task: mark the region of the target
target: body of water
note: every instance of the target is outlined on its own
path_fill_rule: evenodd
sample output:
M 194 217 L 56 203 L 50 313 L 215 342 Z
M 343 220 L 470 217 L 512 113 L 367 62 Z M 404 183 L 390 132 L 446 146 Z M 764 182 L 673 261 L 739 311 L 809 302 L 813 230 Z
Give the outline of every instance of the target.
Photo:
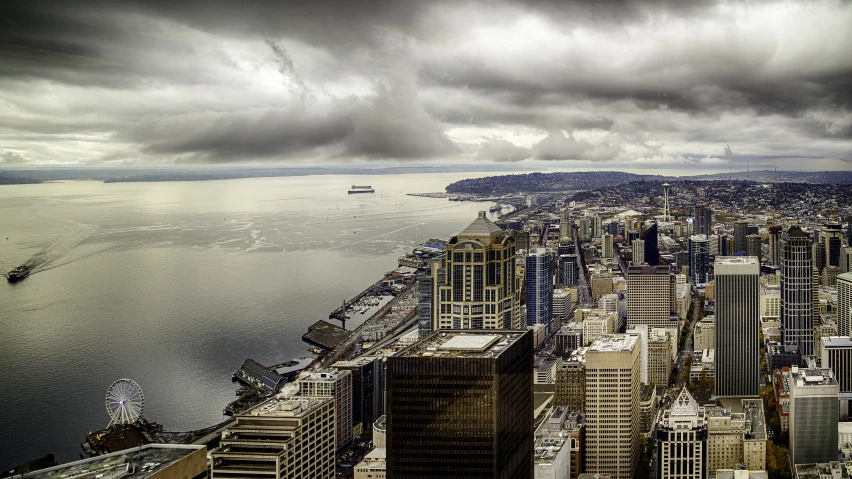
M 163 423 L 167 430 L 190 430 L 223 421 L 222 408 L 235 398 L 231 375 L 247 357 L 268 365 L 308 354 L 300 337 L 310 325 L 394 268 L 397 257 L 429 238 L 446 238 L 467 226 L 488 203 L 470 203 L 406 196 L 408 192 L 442 191 L 446 185 L 469 175 L 455 173 L 430 175 L 289 177 L 201 182 L 132 183 L 73 182 L 0 186 L 0 270 L 7 271 L 22 263 L 35 264 L 33 275 L 18 284 L 0 283 L 0 468 L 6 468 L 51 452 L 62 462 L 78 459 L 86 433 L 106 427 L 105 392 L 114 380 L 126 377 L 137 381 L 145 393 L 145 418 Z M 376 194 L 347 195 L 351 184 L 372 184 Z

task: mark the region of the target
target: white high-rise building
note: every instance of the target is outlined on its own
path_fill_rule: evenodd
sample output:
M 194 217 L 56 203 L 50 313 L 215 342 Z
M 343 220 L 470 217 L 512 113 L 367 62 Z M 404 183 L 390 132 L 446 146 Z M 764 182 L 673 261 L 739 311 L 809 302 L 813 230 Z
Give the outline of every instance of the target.
M 839 386 L 831 369 L 799 368 L 794 365 L 791 369 L 790 396 L 790 455 L 792 464 L 802 464 L 828 462 L 837 459 L 839 410 Z
M 571 232 L 571 225 L 570 216 L 568 211 L 562 211 L 560 214 L 560 222 L 559 226 L 560 234 L 560 240 L 568 240 L 572 239 Z
M 761 382 L 759 367 L 759 335 L 760 331 L 759 308 L 759 286 L 760 264 L 757 257 L 718 257 L 715 262 L 715 295 L 716 299 L 715 318 L 715 345 L 716 353 L 715 394 L 720 397 L 733 396 L 745 397 L 758 395 Z
M 335 402 L 336 430 L 335 435 L 338 449 L 348 445 L 353 441 L 353 386 L 352 373 L 347 370 L 331 369 L 312 372 L 305 378 L 298 381 L 301 396 L 314 397 L 333 397 Z
M 656 328 L 679 329 L 679 323 L 676 319 L 672 322 L 673 286 L 669 266 L 646 266 L 629 266 L 627 273 L 627 326 L 642 324 L 648 325 L 650 329 Z
M 645 241 L 641 239 L 635 239 L 632 243 L 632 264 L 637 266 L 641 266 L 644 262 L 644 249 Z
M 707 443 L 708 435 L 705 408 L 700 406 L 684 387 L 680 394 L 673 402 L 671 408 L 664 413 L 657 435 L 657 451 L 660 469 L 657 477 L 661 479 L 704 479 L 707 475 Z
M 613 479 L 630 479 L 638 464 L 640 453 L 640 378 L 641 356 L 637 336 L 615 334 L 601 336 L 586 350 L 586 397 L 585 401 L 586 421 L 586 473 L 607 474 Z

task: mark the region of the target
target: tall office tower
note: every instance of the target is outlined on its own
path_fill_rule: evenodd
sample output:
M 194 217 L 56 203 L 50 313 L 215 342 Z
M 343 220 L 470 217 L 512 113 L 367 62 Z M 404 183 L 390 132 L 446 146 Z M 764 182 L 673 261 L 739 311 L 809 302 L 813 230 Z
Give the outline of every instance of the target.
M 720 397 L 733 396 L 758 396 L 760 387 L 759 354 L 759 334 L 760 330 L 759 309 L 759 285 L 760 265 L 756 257 L 718 257 L 715 262 L 715 296 L 716 300 L 715 317 L 715 341 L 716 351 L 715 394 Z
M 746 236 L 746 256 L 752 256 L 757 257 L 759 260 L 762 256 L 762 237 L 758 234 L 750 234 Z
M 585 359 L 586 348 L 579 348 L 574 350 L 570 357 L 563 360 L 556 372 L 554 403 L 558 407 L 565 407 L 573 411 L 584 410 L 586 393 L 586 368 Z
M 387 359 L 387 475 L 396 479 L 466 477 L 520 479 L 533 477 L 533 333 L 504 330 L 465 330 L 461 331 L 440 331 Z
M 640 449 L 640 354 L 637 336 L 616 334 L 600 337 L 586 350 L 586 394 L 585 409 L 587 422 L 586 455 L 586 473 L 607 474 L 613 479 L 630 479 L 638 464 Z
M 545 334 L 550 334 L 553 329 L 553 274 L 554 268 L 552 255 L 544 248 L 533 248 L 527 256 L 524 276 L 526 303 L 526 326 L 532 326 L 540 324 L 545 325 Z
M 568 240 L 572 239 L 572 230 L 571 226 L 570 215 L 568 211 L 562 211 L 560 214 L 560 222 L 559 226 L 560 234 L 560 240 Z
M 780 225 L 773 225 L 769 227 L 769 256 L 768 265 L 776 266 L 780 264 L 781 252 L 781 239 L 782 229 Z
M 335 439 L 338 448 L 349 446 L 353 439 L 353 384 L 351 372 L 347 370 L 330 369 L 311 372 L 308 377 L 298 380 L 300 395 L 311 397 L 329 397 L 334 398 L 335 406 L 335 420 L 336 426 Z
M 805 464 L 835 461 L 838 453 L 839 391 L 838 384 L 831 369 L 801 368 L 794 366 L 791 370 L 790 395 L 790 419 L 789 450 L 792 464 Z
M 593 238 L 597 238 L 601 237 L 602 233 L 602 223 L 601 219 L 599 215 L 595 214 L 592 218 L 591 222 L 592 236 Z
M 520 329 L 520 282 L 515 275 L 516 260 L 514 238 L 485 217 L 486 212 L 480 212 L 478 218 L 460 234 L 451 238 L 447 245 L 443 260 L 432 266 L 436 280 L 433 291 L 435 323 L 432 330 L 445 329 Z M 445 282 L 438 281 L 440 268 L 446 269 Z
M 732 255 L 736 252 L 734 246 L 734 238 L 727 234 L 723 234 L 719 236 L 717 256 L 728 256 Z
M 644 262 L 644 254 L 645 242 L 641 239 L 635 239 L 632 243 L 632 264 L 637 266 L 641 266 Z
M 339 361 L 333 364 L 334 369 L 349 371 L 352 375 L 353 403 L 353 434 L 358 435 L 371 429 L 374 422 L 384 414 L 384 396 L 385 392 L 384 359 L 379 356 L 362 356 L 355 359 Z
M 782 246 L 780 270 L 781 276 L 781 309 L 782 343 L 786 345 L 797 345 L 802 355 L 812 355 L 814 351 L 813 339 L 814 335 L 814 302 L 813 287 L 814 275 L 811 251 L 811 238 L 797 226 L 792 226 L 782 237 Z
M 836 319 L 837 327 L 839 336 L 852 336 L 852 273 L 845 273 L 837 276 L 837 303 L 838 311 Z
M 580 241 L 589 241 L 591 237 L 590 234 L 590 222 L 588 218 L 584 217 L 578 220 L 578 230 L 579 230 L 578 234 Z
M 530 231 L 514 231 L 512 234 L 515 240 L 516 249 L 519 251 L 529 251 L 531 243 L 530 238 Z
M 418 334 L 421 339 L 429 336 L 432 332 L 432 325 L 434 324 L 433 309 L 433 299 L 432 295 L 433 289 L 433 279 L 432 275 L 433 271 L 431 261 L 429 266 L 426 270 L 425 274 L 418 275 L 417 281 L 418 305 Z
M 748 230 L 749 224 L 748 220 L 742 219 L 734 223 L 734 251 L 729 253 L 729 255 L 739 251 L 745 252 L 747 249 L 747 243 L 746 236 L 749 234 Z
M 557 286 L 560 288 L 565 288 L 575 286 L 579 280 L 579 257 L 575 254 L 563 254 L 565 255 L 560 255 L 557 267 Z
M 841 272 L 845 273 L 852 272 L 852 247 L 846 247 L 841 249 L 840 258 L 840 266 Z
M 643 255 L 644 262 L 652 266 L 659 265 L 658 227 L 657 223 L 654 223 L 642 233 L 641 238 L 644 242 L 644 257 Z
M 712 257 L 718 255 L 719 241 L 719 234 L 708 235 L 709 245 L 709 253 Z
M 605 233 L 602 237 L 602 250 L 601 254 L 602 258 L 613 258 L 613 234 Z
M 678 322 L 672 320 L 672 288 L 670 270 L 668 266 L 629 266 L 627 272 L 627 326 L 646 325 L 650 328 L 678 328 Z
M 662 418 L 660 426 L 657 432 L 657 457 L 658 479 L 704 479 L 707 475 L 707 446 L 708 434 L 705 408 L 700 406 L 684 387 L 680 394 L 674 401 L 670 409 L 666 410 Z
M 828 224 L 818 231 L 816 241 L 814 245 L 814 265 L 821 274 L 823 269 L 828 266 L 840 266 L 840 256 L 842 245 L 842 232 L 840 224 Z
M 852 216 L 847 216 L 846 219 L 846 225 L 847 223 L 846 232 L 846 237 L 847 243 L 848 245 L 852 245 Z
M 210 477 L 216 479 L 252 477 L 266 477 L 272 479 L 300 479 L 333 478 L 335 474 L 335 419 L 334 402 L 333 398 L 317 397 L 308 398 L 275 396 L 246 412 L 237 415 L 234 422 L 223 431 L 219 446 L 209 452 L 210 462 Z
M 605 227 L 604 230 L 608 233 L 614 236 L 621 234 L 622 230 L 619 222 L 615 220 L 611 220 Z
M 712 234 L 712 211 L 703 204 L 699 204 L 694 211 L 694 231 L 696 235 L 704 235 L 708 237 Z
M 709 254 L 709 240 L 704 234 L 691 236 L 688 241 L 689 273 L 690 283 L 694 285 L 705 284 L 710 281 Z

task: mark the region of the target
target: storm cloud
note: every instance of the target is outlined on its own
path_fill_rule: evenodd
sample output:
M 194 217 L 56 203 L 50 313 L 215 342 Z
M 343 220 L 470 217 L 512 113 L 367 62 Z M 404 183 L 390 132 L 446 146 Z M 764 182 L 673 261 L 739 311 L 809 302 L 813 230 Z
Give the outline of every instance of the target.
M 748 161 L 800 168 L 849 168 L 852 144 L 852 3 L 837 0 L 766 2 L 635 0 L 589 2 L 511 1 L 412 2 L 375 0 L 364 2 L 67 2 L 16 2 L 0 19 L 0 164 L 67 163 L 297 163 L 370 161 L 501 162 L 574 166 L 700 165 L 727 169 L 729 162 Z

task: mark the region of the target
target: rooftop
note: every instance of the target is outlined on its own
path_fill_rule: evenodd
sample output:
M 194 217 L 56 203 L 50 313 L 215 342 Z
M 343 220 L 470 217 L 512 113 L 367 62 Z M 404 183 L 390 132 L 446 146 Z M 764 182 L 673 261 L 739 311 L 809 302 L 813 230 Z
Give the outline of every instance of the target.
M 698 415 L 699 409 L 699 405 L 687 390 L 685 386 L 671 406 L 671 416 L 694 416 Z
M 530 332 L 507 330 L 443 330 L 435 333 L 431 336 L 399 352 L 396 357 L 461 357 L 465 358 L 478 357 L 486 358 L 491 357 L 496 357 L 526 334 L 533 334 Z
M 160 472 L 166 467 L 201 449 L 206 451 L 206 447 L 201 445 L 181 445 L 149 444 L 139 448 L 135 448 L 87 459 L 72 462 L 26 474 L 27 479 L 119 479 L 141 479 Z M 196 474 L 203 472 L 206 458 L 204 458 L 202 467 Z
M 301 417 L 311 412 L 332 399 L 323 397 L 289 397 L 282 395 L 278 395 L 257 406 L 248 412 L 240 415 L 243 416 L 264 416 L 287 417 Z
M 486 217 L 486 212 L 480 211 L 476 220 L 475 220 L 457 236 L 462 237 L 480 237 L 484 236 L 488 237 L 493 236 L 497 236 L 505 231 Z
M 793 385 L 796 387 L 811 387 L 833 385 L 838 384 L 831 369 L 827 368 L 799 368 L 795 366 L 791 368 L 791 375 L 793 379 Z
M 849 479 L 849 473 L 844 462 L 833 461 L 829 463 L 799 464 L 795 464 L 795 477 L 799 479 L 821 479 L 826 477 L 830 477 L 834 479 Z
M 601 336 L 593 342 L 588 348 L 588 352 L 611 352 L 632 351 L 636 345 L 637 340 L 637 336 L 622 334 L 609 334 Z
M 832 336 L 828 337 L 822 337 L 822 344 L 824 348 L 852 348 L 852 337 L 838 336 Z

